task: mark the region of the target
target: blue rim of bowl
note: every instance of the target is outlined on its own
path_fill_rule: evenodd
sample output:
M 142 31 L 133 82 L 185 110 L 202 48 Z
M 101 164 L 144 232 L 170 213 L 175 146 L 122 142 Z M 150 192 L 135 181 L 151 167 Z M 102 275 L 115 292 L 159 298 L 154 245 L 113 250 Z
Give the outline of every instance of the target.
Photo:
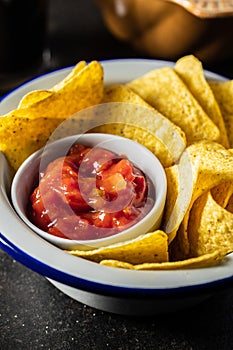
M 68 66 L 66 67 L 60 68 L 46 72 L 45 72 L 30 79 L 29 79 L 22 83 L 18 85 L 2 96 L 0 96 L 0 103 L 9 96 L 18 90 L 32 82 L 38 79 L 54 73 L 57 72 L 59 72 L 63 70 L 65 70 L 63 71 L 71 69 L 75 66 Z
M 115 286 L 91 281 L 80 278 L 54 268 L 38 260 L 24 252 L 9 241 L 5 236 L 0 233 L 0 248 L 17 261 L 32 270 L 47 278 L 49 278 L 66 285 L 89 292 L 102 295 L 122 297 L 157 297 L 168 298 L 172 296 L 188 296 L 200 294 L 212 294 L 220 290 L 225 289 L 228 287 L 232 287 L 233 276 L 212 282 L 193 286 L 186 286 L 174 288 L 159 289 L 134 288 L 119 286 Z

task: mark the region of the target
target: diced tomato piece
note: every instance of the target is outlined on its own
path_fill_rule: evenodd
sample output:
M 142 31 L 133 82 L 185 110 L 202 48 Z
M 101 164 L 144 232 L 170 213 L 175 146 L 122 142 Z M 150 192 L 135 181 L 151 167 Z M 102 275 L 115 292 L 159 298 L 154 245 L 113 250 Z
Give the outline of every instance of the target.
M 133 169 L 133 165 L 131 163 L 128 159 L 122 159 L 118 162 L 113 164 L 109 168 L 105 170 L 100 172 L 100 175 L 103 179 L 117 173 L 121 174 L 125 180 L 132 182 L 134 179 Z

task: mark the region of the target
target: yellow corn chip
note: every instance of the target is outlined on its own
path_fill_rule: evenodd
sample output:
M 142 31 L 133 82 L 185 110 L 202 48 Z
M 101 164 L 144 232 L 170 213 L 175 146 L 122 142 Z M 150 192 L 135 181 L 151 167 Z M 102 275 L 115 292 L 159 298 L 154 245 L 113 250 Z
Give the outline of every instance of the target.
M 227 210 L 232 213 L 233 213 L 233 195 L 232 195 L 229 200 L 228 205 L 227 203 L 226 210 Z
M 217 250 L 212 253 L 206 254 L 201 256 L 180 261 L 171 262 L 153 263 L 146 263 L 133 265 L 123 261 L 115 260 L 111 259 L 107 260 L 103 260 L 99 263 L 102 265 L 111 267 L 128 269 L 137 270 L 172 270 L 196 268 L 204 268 L 214 266 L 221 263 L 226 256 L 227 252 L 223 250 Z
M 61 86 L 58 90 L 54 91 L 45 98 L 38 100 L 29 106 L 31 118 L 38 118 L 44 116 L 48 118 L 67 118 L 71 116 L 75 113 L 81 110 L 94 105 L 100 102 L 103 96 L 103 69 L 99 62 L 93 61 L 78 72 L 76 75 L 72 75 L 72 79 L 67 79 L 66 83 L 61 85 Z
M 18 109 L 23 108 L 27 108 L 34 104 L 47 98 L 52 96 L 53 94 L 53 92 L 49 90 L 37 90 L 30 92 L 23 97 L 20 102 L 18 106 Z
M 196 200 L 190 212 L 188 228 L 188 236 L 190 247 L 190 252 L 191 256 L 198 256 L 205 254 L 211 253 L 220 248 L 226 250 L 233 250 L 233 214 L 220 206 L 213 198 L 210 192 L 208 191 Z
M 225 82 L 211 82 L 210 80 L 209 84 L 219 105 L 225 124 L 227 132 L 230 145 L 230 147 L 233 147 L 233 80 Z
M 69 74 L 61 81 L 54 85 L 51 89 L 51 91 L 58 91 L 64 88 L 68 83 L 72 83 L 73 80 L 77 78 L 76 77 L 87 65 L 88 64 L 84 61 L 79 61 L 73 68 Z
M 3 151 L 13 171 L 15 172 L 21 164 L 27 157 L 40 148 L 44 146 L 53 131 L 63 120 L 59 118 L 48 118 L 44 117 L 31 119 L 24 116 L 18 115 L 19 113 L 16 109 L 15 113 L 11 114 L 8 116 L 0 118 L 0 150 Z
M 181 128 L 185 132 L 188 144 L 190 144 L 196 141 L 205 139 L 208 140 L 219 141 L 220 133 L 218 128 L 204 111 L 198 102 L 193 96 L 186 86 L 173 69 L 168 67 L 151 71 L 142 77 L 135 80 L 127 84 L 130 88 L 166 117 L 170 119 L 175 124 Z
M 211 190 L 213 188 L 226 182 L 233 181 L 233 157 L 232 153 L 219 144 L 207 141 L 205 142 L 201 142 L 194 144 L 187 148 L 187 150 L 189 157 L 189 161 L 192 165 L 193 173 L 191 181 L 194 181 L 192 195 L 190 203 L 178 231 L 179 242 L 181 246 L 181 250 L 184 252 L 184 256 L 189 256 L 188 227 L 189 214 L 192 207 L 197 198 L 207 191 Z
M 220 137 L 219 141 L 223 146 L 227 148 L 229 147 L 229 143 L 225 125 L 219 106 L 213 93 L 205 77 L 203 68 L 201 62 L 197 58 L 191 55 L 180 58 L 175 65 L 175 71 L 184 82 L 192 94 L 202 107 L 205 112 L 220 130 Z
M 70 82 L 72 83 L 72 79 L 75 79 L 77 74 L 86 66 L 86 62 L 85 61 L 81 61 L 76 64 L 76 65 L 72 70 L 63 80 L 59 82 L 48 90 L 38 90 L 32 91 L 26 94 L 21 100 L 18 106 L 18 108 L 27 108 L 34 104 L 35 103 L 44 100 L 44 99 L 52 96 L 54 91 L 55 92 L 63 88 L 67 84 Z
M 229 201 L 230 198 L 233 193 L 233 182 L 225 182 L 220 185 L 215 187 L 211 190 L 211 194 L 216 202 L 222 207 L 224 208 L 228 205 Z
M 82 257 L 96 262 L 100 262 L 101 260 L 108 259 L 121 260 L 131 264 L 143 263 L 148 261 L 153 262 L 157 262 L 168 261 L 168 252 L 167 235 L 163 232 L 158 230 L 152 233 L 148 233 L 131 240 L 123 242 L 92 250 L 85 251 L 77 250 L 66 251 L 75 256 Z
M 99 132 L 115 134 L 132 139 L 144 145 L 154 153 L 165 167 L 172 165 L 179 157 L 186 145 L 186 141 L 184 133 L 175 125 L 148 104 L 135 93 L 125 86 L 121 85 L 117 85 L 117 86 L 105 88 L 103 102 L 104 104 L 98 113 L 101 116 L 103 124 L 93 129 L 92 132 Z M 108 117 L 104 118 L 105 113 L 107 113 Z
M 162 228 L 168 235 L 169 239 L 169 244 L 172 242 L 176 235 L 176 233 L 190 205 L 191 199 L 193 195 L 196 179 L 197 173 L 193 171 L 193 165 L 189 158 L 189 154 L 186 149 L 183 153 L 178 163 L 173 166 L 169 168 L 165 169 L 166 173 L 167 181 L 167 192 L 164 215 L 163 219 Z

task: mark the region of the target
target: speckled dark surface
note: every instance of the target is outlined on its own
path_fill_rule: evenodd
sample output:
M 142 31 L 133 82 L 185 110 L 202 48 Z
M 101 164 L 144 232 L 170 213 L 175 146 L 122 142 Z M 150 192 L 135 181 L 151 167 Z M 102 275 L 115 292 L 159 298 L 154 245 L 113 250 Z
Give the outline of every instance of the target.
M 133 349 L 178 350 L 229 350 L 233 348 L 233 289 L 222 290 L 201 304 L 195 307 L 174 313 L 149 317 L 130 317 L 111 314 L 91 308 L 73 300 L 60 292 L 43 277 L 25 267 L 0 250 L 0 349 L 2 350 L 67 349 L 110 349 L 129 350 Z M 130 49 L 127 45 L 120 43 L 107 32 L 102 22 L 97 9 L 92 1 L 80 0 L 56 0 L 50 0 L 49 35 L 49 41 L 52 53 L 52 62 L 51 69 L 74 64 L 81 59 L 105 59 L 123 57 L 139 57 L 139 54 Z M 221 73 L 229 77 L 233 77 L 233 62 L 227 62 L 222 66 L 212 68 L 216 72 Z
M 26 268 L 1 251 L 0 253 L 0 349 L 4 350 L 23 349 L 27 350 L 36 349 L 66 350 L 71 349 L 116 349 L 129 350 L 133 349 L 184 350 L 231 350 L 233 343 L 233 290 L 223 291 L 195 307 L 174 313 L 147 317 L 131 317 L 111 314 L 94 309 L 79 303 L 61 293 L 43 277 Z

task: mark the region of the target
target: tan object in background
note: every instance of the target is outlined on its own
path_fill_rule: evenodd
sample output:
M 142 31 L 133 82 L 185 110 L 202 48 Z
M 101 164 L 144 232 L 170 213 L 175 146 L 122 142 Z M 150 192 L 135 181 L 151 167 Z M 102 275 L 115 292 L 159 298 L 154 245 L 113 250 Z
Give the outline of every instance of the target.
M 168 0 L 181 6 L 196 16 L 200 17 L 201 18 L 209 18 L 225 16 L 232 16 L 233 14 L 233 0 Z
M 233 55 L 233 0 L 143 0 L 96 0 L 100 8 L 107 27 L 111 33 L 121 40 L 127 42 L 139 52 L 144 55 L 159 59 L 172 60 L 174 61 L 181 57 L 189 54 L 193 54 L 205 64 L 212 64 L 221 61 L 225 59 L 230 60 Z

